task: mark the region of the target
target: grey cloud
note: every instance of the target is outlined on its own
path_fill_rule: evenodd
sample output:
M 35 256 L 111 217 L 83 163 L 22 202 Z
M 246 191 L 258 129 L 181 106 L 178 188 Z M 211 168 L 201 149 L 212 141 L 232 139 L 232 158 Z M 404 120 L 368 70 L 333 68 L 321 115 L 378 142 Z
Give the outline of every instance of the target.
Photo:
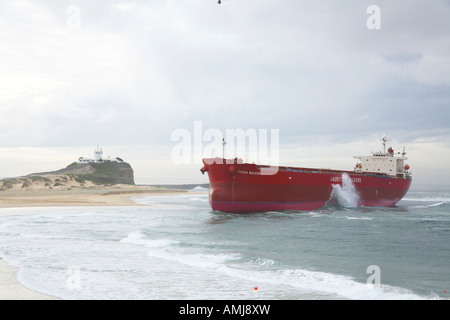
M 381 3 L 382 30 L 367 30 L 365 23 L 369 1 L 356 1 L 345 6 L 335 1 L 288 1 L 282 2 L 228 0 L 220 6 L 213 1 L 162 1 L 81 1 L 76 4 L 81 11 L 80 49 L 83 53 L 81 57 L 75 52 L 61 50 L 53 61 L 35 59 L 43 63 L 39 70 L 49 78 L 58 79 L 63 75 L 69 83 L 51 100 L 41 102 L 41 109 L 21 116 L 8 112 L 12 124 L 15 119 L 24 126 L 45 127 L 41 134 L 30 140 L 27 133 L 12 127 L 15 137 L 11 145 L 30 143 L 37 146 L 93 143 L 88 140 L 127 144 L 169 143 L 172 130 L 180 127 L 191 128 L 194 120 L 202 120 L 205 127 L 225 128 L 279 128 L 282 141 L 293 141 L 304 135 L 319 137 L 325 135 L 343 139 L 392 131 L 411 139 L 415 138 L 414 131 L 432 135 L 447 130 L 449 121 L 450 79 L 438 70 L 434 57 L 438 57 L 440 66 L 450 67 L 449 59 L 443 52 L 450 47 L 448 17 L 450 13 L 448 2 L 435 0 L 431 2 L 407 1 Z M 69 1 L 45 1 L 37 5 L 59 22 L 48 29 L 43 48 L 54 49 L 64 38 L 52 35 L 55 25 L 65 29 Z M 98 40 L 106 39 L 103 47 L 90 57 L 90 41 L 82 42 L 88 36 L 98 35 Z M 6 13 L 1 14 L 4 20 L 21 18 L 31 26 L 41 21 L 16 12 L 13 18 Z M 28 110 L 30 101 L 22 97 L 14 102 L 18 109 Z M 56 103 L 68 103 L 66 113 L 60 110 Z M 36 43 L 29 41 L 30 55 L 34 55 Z M 65 65 L 64 73 L 55 70 L 55 66 Z M 123 63 L 124 67 L 116 69 L 117 63 Z M 124 39 L 122 44 L 115 43 L 116 39 Z M 109 59 L 115 53 L 117 58 Z

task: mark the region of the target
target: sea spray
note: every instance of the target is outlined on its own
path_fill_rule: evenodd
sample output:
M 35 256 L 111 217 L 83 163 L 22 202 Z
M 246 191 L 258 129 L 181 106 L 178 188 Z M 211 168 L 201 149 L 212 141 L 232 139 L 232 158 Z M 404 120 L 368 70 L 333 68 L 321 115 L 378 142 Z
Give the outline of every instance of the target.
M 350 177 L 347 173 L 342 173 L 342 185 L 338 184 L 332 184 L 332 190 L 328 204 L 334 204 L 339 206 L 348 208 L 357 207 L 360 199 L 359 195 L 357 191 L 353 182 Z

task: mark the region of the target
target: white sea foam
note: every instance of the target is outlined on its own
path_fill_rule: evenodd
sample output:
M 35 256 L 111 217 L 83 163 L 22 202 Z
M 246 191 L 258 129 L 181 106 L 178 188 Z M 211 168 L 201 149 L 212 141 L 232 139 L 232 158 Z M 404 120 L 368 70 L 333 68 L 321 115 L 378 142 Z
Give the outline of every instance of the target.
M 444 201 L 445 202 L 441 202 L 433 204 L 428 205 L 428 207 L 433 207 L 440 206 L 448 203 Z
M 237 253 L 205 253 L 201 252 L 197 253 L 191 253 L 188 248 L 183 249 L 173 250 L 173 247 L 166 250 L 161 250 L 155 247 L 153 249 L 148 251 L 147 254 L 148 256 L 175 262 L 193 267 L 204 269 L 218 269 L 223 267 L 225 263 L 231 261 L 240 259 L 240 255 Z
M 181 253 L 175 254 L 167 252 L 153 251 L 148 254 L 155 258 L 163 259 L 182 264 L 195 268 L 192 272 L 213 271 L 215 275 L 209 275 L 223 281 L 227 279 L 228 284 L 238 290 L 240 282 L 244 281 L 252 283 L 269 291 L 274 295 L 284 295 L 288 297 L 293 297 L 300 292 L 310 292 L 310 297 L 327 295 L 330 297 L 350 299 L 423 299 L 408 290 L 391 286 L 381 286 L 381 288 L 375 288 L 363 283 L 358 282 L 349 277 L 328 273 L 304 270 L 300 269 L 280 269 L 270 270 L 275 263 L 272 259 L 256 258 L 252 268 L 247 269 L 232 263 L 240 258 L 238 254 L 185 254 Z
M 195 201 L 207 203 L 209 201 L 207 197 L 201 196 L 194 196 L 190 195 L 192 196 L 186 197 L 191 201 Z
M 425 198 L 407 196 L 402 199 L 402 200 L 407 201 L 427 202 L 446 203 L 450 202 L 450 198 L 444 197 L 423 197 Z
M 69 212 L 58 209 L 41 208 L 29 211 L 35 215 L 0 217 L 0 256 L 7 262 L 19 267 L 19 281 L 29 288 L 67 299 L 319 299 L 420 299 L 421 297 L 406 289 L 382 284 L 381 288 L 373 288 L 352 277 L 330 272 L 313 271 L 301 266 L 303 261 L 310 258 L 300 253 L 316 240 L 311 239 L 324 224 L 312 218 L 331 216 L 313 212 L 309 215 L 282 214 L 287 219 L 267 219 L 267 215 L 244 216 L 224 215 L 226 219 L 220 224 L 207 223 L 212 216 L 208 205 L 200 201 L 191 201 L 188 194 L 174 196 L 152 197 L 155 206 L 144 207 L 97 209 L 73 209 Z M 81 290 L 68 290 L 66 286 L 68 266 L 80 266 L 81 276 Z M 348 212 L 336 216 L 349 219 L 367 219 L 372 217 L 354 217 Z M 261 231 L 261 240 L 269 236 L 267 243 L 257 241 Z M 283 241 L 284 233 L 289 226 L 293 226 Z M 337 225 L 354 227 L 354 222 Z M 347 189 L 344 176 L 342 190 Z M 352 260 L 353 253 L 344 259 Z M 278 227 L 280 232 L 271 232 Z M 322 259 L 319 254 L 313 259 Z M 330 219 L 330 223 L 340 220 Z
M 423 209 L 437 207 L 443 206 L 448 204 L 448 202 L 442 201 L 444 202 L 439 202 L 430 204 L 418 205 L 408 205 L 407 207 L 411 209 Z M 423 202 L 419 200 L 417 200 L 415 201 L 421 202 Z M 429 201 L 428 199 L 427 203 Z
M 336 203 L 340 206 L 347 208 L 352 208 L 357 207 L 360 199 L 359 195 L 357 191 L 353 182 L 347 173 L 342 173 L 342 185 L 338 184 L 332 184 L 333 189 L 330 198 L 329 203 Z
M 407 193 L 407 195 L 401 200 L 404 201 L 425 202 L 430 202 L 437 203 L 441 204 L 450 203 L 450 194 L 447 192 L 423 192 L 411 191 Z
M 381 288 L 375 288 L 363 283 L 358 282 L 350 277 L 329 273 L 296 269 L 283 268 L 273 260 L 261 257 L 253 259 L 249 265 L 243 265 L 238 262 L 243 257 L 238 253 L 191 253 L 186 249 L 169 247 L 172 242 L 161 238 L 161 243 L 168 244 L 161 246 L 148 246 L 146 240 L 142 242 L 148 247 L 153 247 L 146 254 L 151 257 L 190 267 L 191 272 L 202 274 L 206 277 L 212 277 L 221 281 L 227 281 L 230 288 L 238 291 L 242 281 L 253 283 L 268 290 L 273 290 L 273 294 L 284 294 L 288 296 L 292 290 L 300 290 L 300 292 L 315 292 L 318 296 L 326 294 L 330 297 L 352 299 L 423 299 L 408 290 L 392 286 L 381 286 Z M 130 236 L 131 242 L 141 244 L 142 234 L 138 233 Z M 199 298 L 194 293 L 193 298 Z
M 139 245 L 152 248 L 164 248 L 170 246 L 175 245 L 179 242 L 168 239 L 148 239 L 142 232 L 138 231 L 136 232 L 130 233 L 127 237 L 120 240 L 121 241 L 119 242 Z
M 208 188 L 206 188 L 199 186 L 197 186 L 192 189 L 190 190 L 193 191 L 200 192 L 204 192 L 208 191 Z
M 328 273 L 298 269 L 283 269 L 272 271 L 255 271 L 241 270 L 226 268 L 224 272 L 232 276 L 243 279 L 252 280 L 256 283 L 287 287 L 291 290 L 296 289 L 325 294 L 329 294 L 337 298 L 358 299 L 420 299 L 422 298 L 405 289 L 389 286 L 382 286 L 379 288 L 374 288 L 364 283 L 360 283 L 349 277 Z
M 157 202 L 153 201 L 152 196 L 137 196 L 129 198 L 136 203 L 142 205 L 152 205 L 156 203 Z
M 367 220 L 369 221 L 374 219 L 370 217 L 356 217 L 346 216 L 345 218 L 349 220 Z

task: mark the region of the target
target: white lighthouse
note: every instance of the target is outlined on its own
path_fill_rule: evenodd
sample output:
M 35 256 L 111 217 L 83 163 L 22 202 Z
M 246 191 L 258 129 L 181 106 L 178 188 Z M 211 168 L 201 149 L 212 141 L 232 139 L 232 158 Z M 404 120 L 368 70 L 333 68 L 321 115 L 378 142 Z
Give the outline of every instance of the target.
M 106 159 L 103 159 L 103 150 L 97 144 L 97 148 L 94 151 L 94 157 L 92 158 L 88 158 L 80 157 L 77 162 L 80 164 L 85 163 L 101 163 L 111 161 L 115 162 L 119 162 L 119 163 L 123 162 L 123 159 L 116 157 L 115 159 L 111 159 L 109 155 Z
M 102 157 L 103 153 L 102 149 L 97 145 L 97 149 L 95 150 L 94 151 L 94 162 L 100 162 L 102 161 Z

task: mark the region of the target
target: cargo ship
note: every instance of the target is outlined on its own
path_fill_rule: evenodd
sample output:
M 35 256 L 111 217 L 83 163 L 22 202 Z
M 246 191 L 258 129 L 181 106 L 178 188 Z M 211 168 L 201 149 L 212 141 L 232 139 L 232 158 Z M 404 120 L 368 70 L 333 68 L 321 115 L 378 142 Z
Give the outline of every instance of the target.
M 344 183 L 350 183 L 355 193 L 355 206 L 374 206 L 393 207 L 407 193 L 412 181 L 409 164 L 406 164 L 405 149 L 394 156 L 394 150 L 390 146 L 386 152 L 386 138 L 382 138 L 384 151 L 374 152 L 369 156 L 353 156 L 358 160 L 353 171 L 280 166 L 276 167 L 251 163 L 246 163 L 241 159 L 207 158 L 203 159 L 204 166 L 199 171 L 208 174 L 210 183 L 209 188 L 209 201 L 212 209 L 223 212 L 234 213 L 243 213 L 288 210 L 297 210 L 301 211 L 318 209 L 332 200 L 333 190 L 342 187 Z

